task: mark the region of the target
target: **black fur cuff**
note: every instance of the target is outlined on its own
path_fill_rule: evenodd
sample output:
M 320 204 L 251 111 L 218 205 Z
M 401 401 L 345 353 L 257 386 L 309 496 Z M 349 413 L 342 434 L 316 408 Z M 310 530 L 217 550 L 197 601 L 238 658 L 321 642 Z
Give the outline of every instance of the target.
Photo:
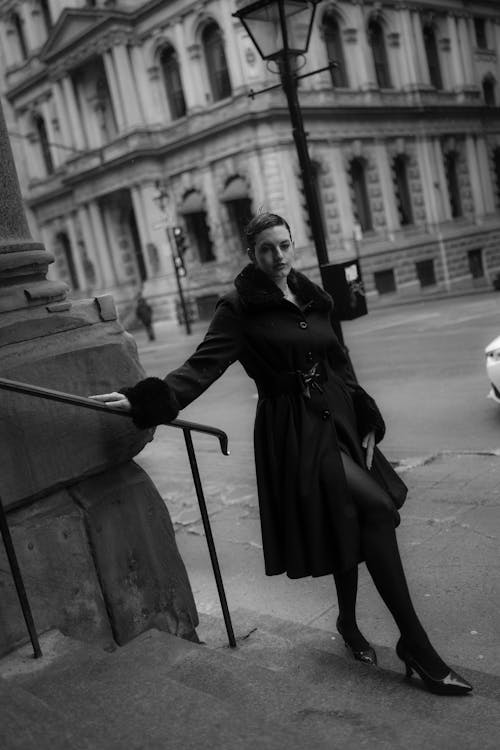
M 357 385 L 353 394 L 353 401 L 358 423 L 358 427 L 361 437 L 364 437 L 368 432 L 373 431 L 375 435 L 376 442 L 379 443 L 383 438 L 385 434 L 386 428 L 384 420 L 374 400 L 361 386 Z
M 149 377 L 138 382 L 135 386 L 122 388 L 119 392 L 124 394 L 130 402 L 132 409 L 132 418 L 135 425 L 142 430 L 161 424 L 167 424 L 177 417 L 179 410 L 179 406 L 174 393 L 164 380 L 154 377 Z

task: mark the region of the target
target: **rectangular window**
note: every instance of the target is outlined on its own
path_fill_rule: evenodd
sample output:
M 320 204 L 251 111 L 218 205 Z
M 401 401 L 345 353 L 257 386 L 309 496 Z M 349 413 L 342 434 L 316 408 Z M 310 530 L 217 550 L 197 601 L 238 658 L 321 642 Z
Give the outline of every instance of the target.
M 396 292 L 396 286 L 394 272 L 393 268 L 375 272 L 374 273 L 374 280 L 377 291 L 380 295 Z
M 416 271 L 417 276 L 421 287 L 427 287 L 436 285 L 436 281 L 434 265 L 434 259 L 426 259 L 415 263 Z
M 213 246 L 209 234 L 209 230 L 206 218 L 206 213 L 204 211 L 194 213 L 186 214 L 185 218 L 186 226 L 190 241 L 193 243 L 197 250 L 199 259 L 201 263 L 205 263 L 215 260 L 215 256 L 213 250 Z
M 476 44 L 479 49 L 486 49 L 488 48 L 486 32 L 486 22 L 484 18 L 475 18 L 474 21 L 475 34 L 476 40 Z
M 483 278 L 484 276 L 483 254 L 481 248 L 468 251 L 468 260 L 469 270 L 471 275 L 473 279 Z

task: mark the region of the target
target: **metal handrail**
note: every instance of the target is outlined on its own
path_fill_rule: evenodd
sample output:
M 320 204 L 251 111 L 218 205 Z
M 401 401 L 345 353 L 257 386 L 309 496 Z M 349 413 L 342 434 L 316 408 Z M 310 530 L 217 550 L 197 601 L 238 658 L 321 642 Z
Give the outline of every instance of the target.
M 166 426 L 182 429 L 207 543 L 230 647 L 235 648 L 236 642 L 217 555 L 193 444 L 191 433 L 198 432 L 218 437 L 222 455 L 229 455 L 228 438 L 225 432 L 217 428 L 176 418 Z M 0 389 L 17 392 L 26 395 L 55 401 L 123 417 L 132 418 L 130 413 L 88 398 L 4 378 L 0 378 Z M 0 497 L 0 529 L 24 617 L 36 659 L 42 655 L 28 599 L 12 541 L 3 504 Z

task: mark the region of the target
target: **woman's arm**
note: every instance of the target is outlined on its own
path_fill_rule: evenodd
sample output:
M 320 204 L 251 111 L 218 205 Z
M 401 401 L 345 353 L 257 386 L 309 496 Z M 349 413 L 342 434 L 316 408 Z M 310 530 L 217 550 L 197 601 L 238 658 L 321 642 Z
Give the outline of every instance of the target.
M 193 354 L 178 368 L 168 373 L 164 380 L 157 378 L 146 378 L 132 387 L 122 388 L 117 392 L 96 396 L 95 399 L 126 411 L 131 411 L 134 422 L 140 429 L 167 423 L 175 419 L 179 411 L 197 398 L 239 358 L 241 347 L 241 328 L 240 317 L 230 302 L 223 298 L 219 303 L 206 335 Z

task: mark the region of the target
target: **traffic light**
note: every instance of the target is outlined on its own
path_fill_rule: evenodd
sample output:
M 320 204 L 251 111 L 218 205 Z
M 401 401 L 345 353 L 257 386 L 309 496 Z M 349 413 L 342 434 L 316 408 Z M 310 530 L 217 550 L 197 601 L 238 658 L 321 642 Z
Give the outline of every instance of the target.
M 177 274 L 180 278 L 186 276 L 186 270 L 183 257 L 187 250 L 187 242 L 183 228 L 179 226 L 175 226 L 173 229 L 173 233 L 176 246 L 176 253 L 174 259 Z
M 183 277 L 186 276 L 186 271 L 182 257 L 178 255 L 176 255 L 174 259 L 175 267 L 176 267 L 176 271 L 179 277 Z
M 175 226 L 173 230 L 177 251 L 180 257 L 184 255 L 187 250 L 187 241 L 184 232 L 183 228 L 179 226 Z

